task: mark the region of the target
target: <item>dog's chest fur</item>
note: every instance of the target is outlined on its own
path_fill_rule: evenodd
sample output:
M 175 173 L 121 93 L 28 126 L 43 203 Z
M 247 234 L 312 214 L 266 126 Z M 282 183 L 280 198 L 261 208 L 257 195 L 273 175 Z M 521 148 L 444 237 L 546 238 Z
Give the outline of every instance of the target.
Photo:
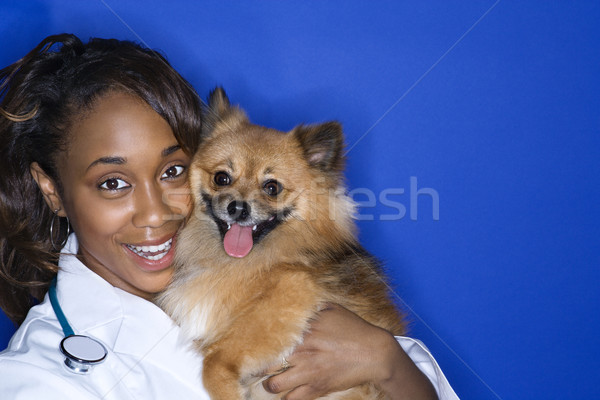
M 236 310 L 243 307 L 242 303 L 247 302 L 244 295 L 244 286 L 247 290 L 247 282 L 234 276 L 226 276 L 225 271 L 216 269 L 204 270 L 200 269 L 194 276 L 178 282 L 179 289 L 175 292 L 168 292 L 172 297 L 167 303 L 172 307 L 169 312 L 174 320 L 179 323 L 184 333 L 203 347 L 213 342 L 219 337 L 230 327 L 236 315 Z

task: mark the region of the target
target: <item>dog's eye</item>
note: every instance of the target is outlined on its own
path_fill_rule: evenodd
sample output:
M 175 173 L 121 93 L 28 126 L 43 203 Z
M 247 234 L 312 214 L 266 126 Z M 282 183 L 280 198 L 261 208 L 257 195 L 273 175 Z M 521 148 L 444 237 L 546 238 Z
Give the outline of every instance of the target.
M 275 196 L 279 194 L 282 191 L 283 187 L 278 181 L 274 180 L 267 180 L 263 186 L 263 190 L 270 196 Z
M 216 173 L 214 177 L 214 181 L 217 185 L 222 186 L 226 186 L 230 184 L 231 184 L 231 178 L 229 174 L 223 171 L 221 171 Z

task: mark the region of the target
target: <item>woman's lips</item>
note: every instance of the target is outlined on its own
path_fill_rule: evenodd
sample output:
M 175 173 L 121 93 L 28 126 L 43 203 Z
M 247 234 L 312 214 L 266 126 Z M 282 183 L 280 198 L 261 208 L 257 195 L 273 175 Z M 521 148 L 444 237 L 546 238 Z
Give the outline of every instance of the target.
M 173 238 L 170 238 L 165 242 L 158 245 L 142 246 L 126 245 L 130 250 L 141 257 L 145 258 L 152 261 L 156 261 L 161 259 L 168 253 L 172 246 Z
M 172 237 L 162 243 L 154 245 L 139 245 L 125 244 L 124 246 L 127 250 L 129 254 L 133 255 L 134 260 L 142 269 L 152 271 L 157 271 L 168 268 L 172 263 L 174 255 L 174 246 L 175 238 Z

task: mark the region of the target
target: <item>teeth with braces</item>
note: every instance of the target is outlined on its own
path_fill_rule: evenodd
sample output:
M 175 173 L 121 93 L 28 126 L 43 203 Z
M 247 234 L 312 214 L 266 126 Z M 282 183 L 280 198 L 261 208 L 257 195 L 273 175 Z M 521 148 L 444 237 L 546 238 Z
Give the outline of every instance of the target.
M 156 246 L 142 246 L 126 245 L 129 249 L 138 255 L 142 257 L 152 261 L 156 261 L 161 259 L 168 253 L 171 248 L 172 242 L 172 238 L 165 242 Z M 161 252 L 158 254 L 149 255 L 148 253 L 157 253 Z

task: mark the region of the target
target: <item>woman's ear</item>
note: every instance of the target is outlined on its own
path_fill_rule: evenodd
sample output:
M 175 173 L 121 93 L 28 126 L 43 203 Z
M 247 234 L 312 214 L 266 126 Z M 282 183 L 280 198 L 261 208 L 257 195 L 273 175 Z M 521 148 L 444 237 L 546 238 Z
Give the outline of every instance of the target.
M 59 217 L 66 217 L 66 213 L 63 208 L 63 204 L 58 192 L 56 184 L 52 178 L 47 175 L 37 162 L 33 162 L 30 166 L 30 173 L 40 189 L 47 204 L 52 211 L 59 210 L 57 213 Z

